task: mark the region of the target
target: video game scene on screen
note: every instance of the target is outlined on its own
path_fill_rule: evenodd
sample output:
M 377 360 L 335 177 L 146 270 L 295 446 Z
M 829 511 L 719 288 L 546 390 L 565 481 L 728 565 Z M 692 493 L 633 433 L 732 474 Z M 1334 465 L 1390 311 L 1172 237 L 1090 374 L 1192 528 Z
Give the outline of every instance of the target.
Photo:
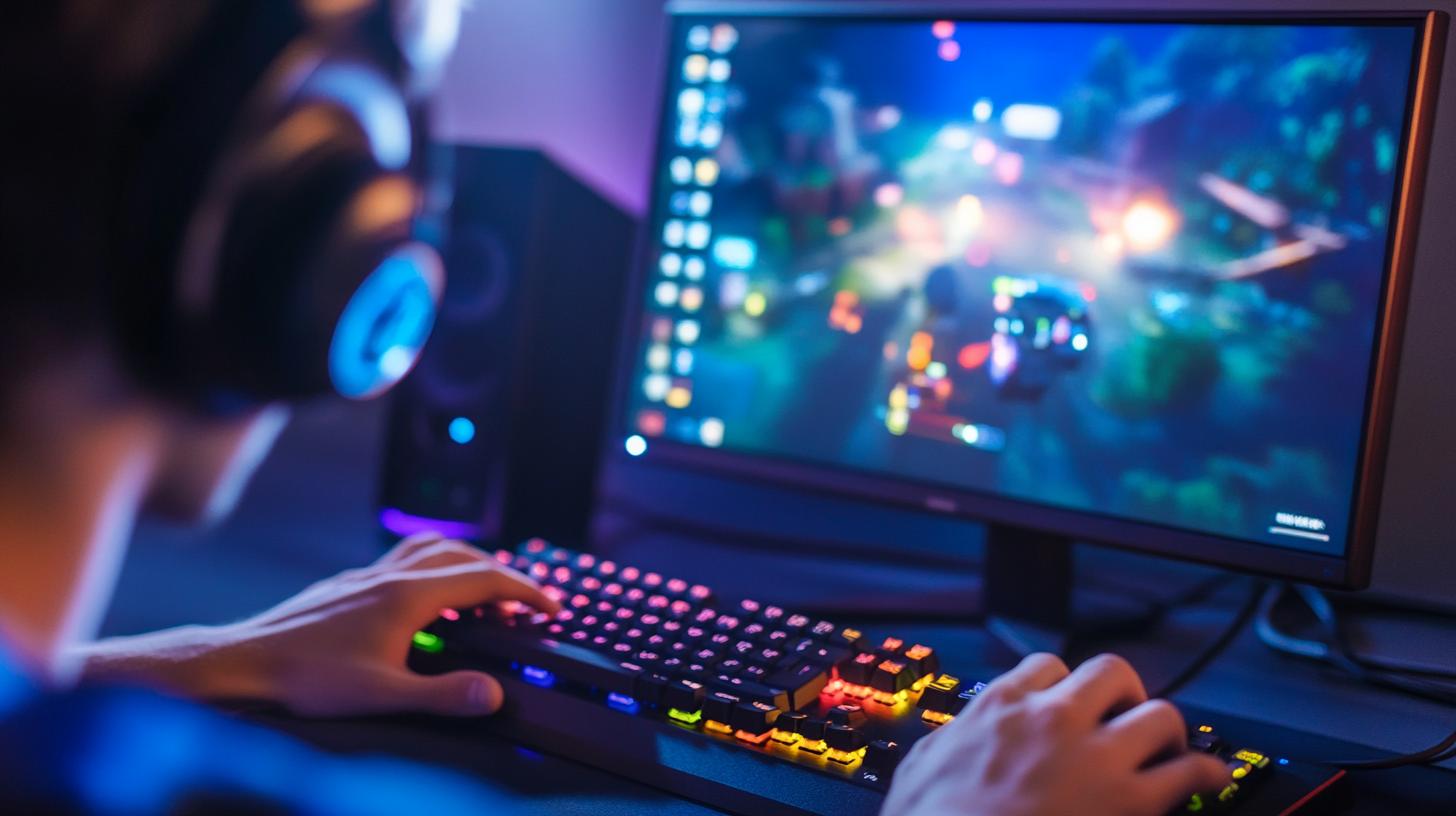
M 629 451 L 640 452 L 654 438 L 905 477 L 1241 539 L 1340 553 L 1344 551 L 1385 272 L 1414 46 L 1410 28 L 1393 27 L 851 20 L 808 28 L 783 19 L 683 23 L 672 57 L 680 67 L 666 106 L 638 369 L 628 414 Z

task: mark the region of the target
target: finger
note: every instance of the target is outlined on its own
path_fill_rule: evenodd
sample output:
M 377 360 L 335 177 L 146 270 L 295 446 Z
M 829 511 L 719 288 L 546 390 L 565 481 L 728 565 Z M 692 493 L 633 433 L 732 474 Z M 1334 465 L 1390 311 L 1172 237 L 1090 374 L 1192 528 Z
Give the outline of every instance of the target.
M 488 562 L 495 564 L 494 559 L 483 551 L 464 542 L 452 539 L 443 539 L 434 542 L 413 552 L 404 558 L 389 565 L 395 570 L 424 570 L 461 564 Z
M 489 675 L 473 671 L 457 671 L 444 674 L 429 676 L 403 672 L 388 674 L 372 688 L 363 704 L 374 712 L 410 711 L 452 716 L 480 716 L 493 713 L 499 709 L 503 700 L 503 691 L 498 681 Z
M 539 586 L 524 576 L 489 562 L 481 562 L 394 574 L 383 579 L 379 585 L 398 595 L 408 615 L 422 617 L 441 608 L 468 608 L 489 602 L 511 600 L 523 602 L 536 609 L 554 614 L 560 610 L 559 604 L 543 592 Z
M 1058 684 L 1050 693 L 1076 701 L 1079 709 L 1099 721 L 1126 711 L 1147 701 L 1148 696 L 1143 683 L 1136 671 L 1125 659 L 1114 655 L 1103 654 L 1084 662 L 1064 681 Z
M 1056 684 L 1068 676 L 1069 670 L 1059 657 L 1046 653 L 1035 653 L 1023 659 L 1020 664 L 991 683 L 977 696 L 1006 701 L 1018 699 L 1036 691 L 1042 691 Z
M 373 563 L 379 565 L 402 561 L 421 550 L 445 538 L 442 534 L 432 531 L 416 533 L 403 539 Z
M 1164 700 L 1153 700 L 1145 702 L 1114 718 L 1102 730 L 1103 738 L 1108 744 L 1117 748 L 1114 754 L 1130 761 L 1134 767 L 1140 767 L 1161 756 L 1181 754 L 1186 750 L 1187 736 L 1185 720 L 1175 706 Z
M 1208 755 L 1190 753 L 1158 765 L 1140 774 L 1136 783 L 1141 796 L 1147 797 L 1150 812 L 1165 813 L 1184 803 L 1194 794 L 1205 794 L 1219 791 L 1232 781 L 1231 770 L 1221 761 Z

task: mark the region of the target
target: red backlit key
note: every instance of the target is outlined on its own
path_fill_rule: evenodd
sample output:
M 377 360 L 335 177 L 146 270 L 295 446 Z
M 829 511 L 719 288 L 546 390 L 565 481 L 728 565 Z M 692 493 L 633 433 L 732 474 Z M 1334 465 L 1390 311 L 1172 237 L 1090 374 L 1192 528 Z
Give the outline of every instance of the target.
M 880 659 L 878 655 L 866 652 L 859 654 L 836 665 L 840 678 L 851 685 L 868 686 Z

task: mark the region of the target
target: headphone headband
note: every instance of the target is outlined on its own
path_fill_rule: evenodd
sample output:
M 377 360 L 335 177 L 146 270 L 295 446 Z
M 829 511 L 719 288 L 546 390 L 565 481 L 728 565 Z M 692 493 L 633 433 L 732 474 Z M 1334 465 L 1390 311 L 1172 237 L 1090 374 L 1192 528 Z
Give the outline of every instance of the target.
M 458 26 L 458 4 L 450 0 L 407 0 L 390 4 L 316 0 L 303 3 L 299 33 L 270 59 L 226 129 L 219 155 L 210 163 L 184 222 L 171 271 L 161 295 L 166 313 L 160 321 L 131 320 L 132 331 L 163 333 L 127 345 L 149 352 L 139 364 L 164 391 L 211 412 L 228 412 L 279 399 L 297 399 L 331 392 L 362 400 L 386 391 L 412 367 L 429 333 L 445 274 L 436 250 L 416 237 L 427 188 L 425 107 L 418 98 L 433 82 Z

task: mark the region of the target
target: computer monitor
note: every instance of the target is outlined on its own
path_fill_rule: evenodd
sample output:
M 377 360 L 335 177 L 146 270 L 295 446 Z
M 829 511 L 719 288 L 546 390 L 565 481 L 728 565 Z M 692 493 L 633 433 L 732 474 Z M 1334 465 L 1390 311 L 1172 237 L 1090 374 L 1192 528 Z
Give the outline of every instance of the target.
M 1047 542 L 1080 540 L 1349 589 L 1367 583 L 1444 21 L 1436 12 L 1368 15 L 917 13 L 898 3 L 789 8 L 689 1 L 673 6 L 665 99 L 645 249 L 632 292 L 613 444 L 621 454 L 974 518 L 993 524 L 999 551 L 1048 558 Z

